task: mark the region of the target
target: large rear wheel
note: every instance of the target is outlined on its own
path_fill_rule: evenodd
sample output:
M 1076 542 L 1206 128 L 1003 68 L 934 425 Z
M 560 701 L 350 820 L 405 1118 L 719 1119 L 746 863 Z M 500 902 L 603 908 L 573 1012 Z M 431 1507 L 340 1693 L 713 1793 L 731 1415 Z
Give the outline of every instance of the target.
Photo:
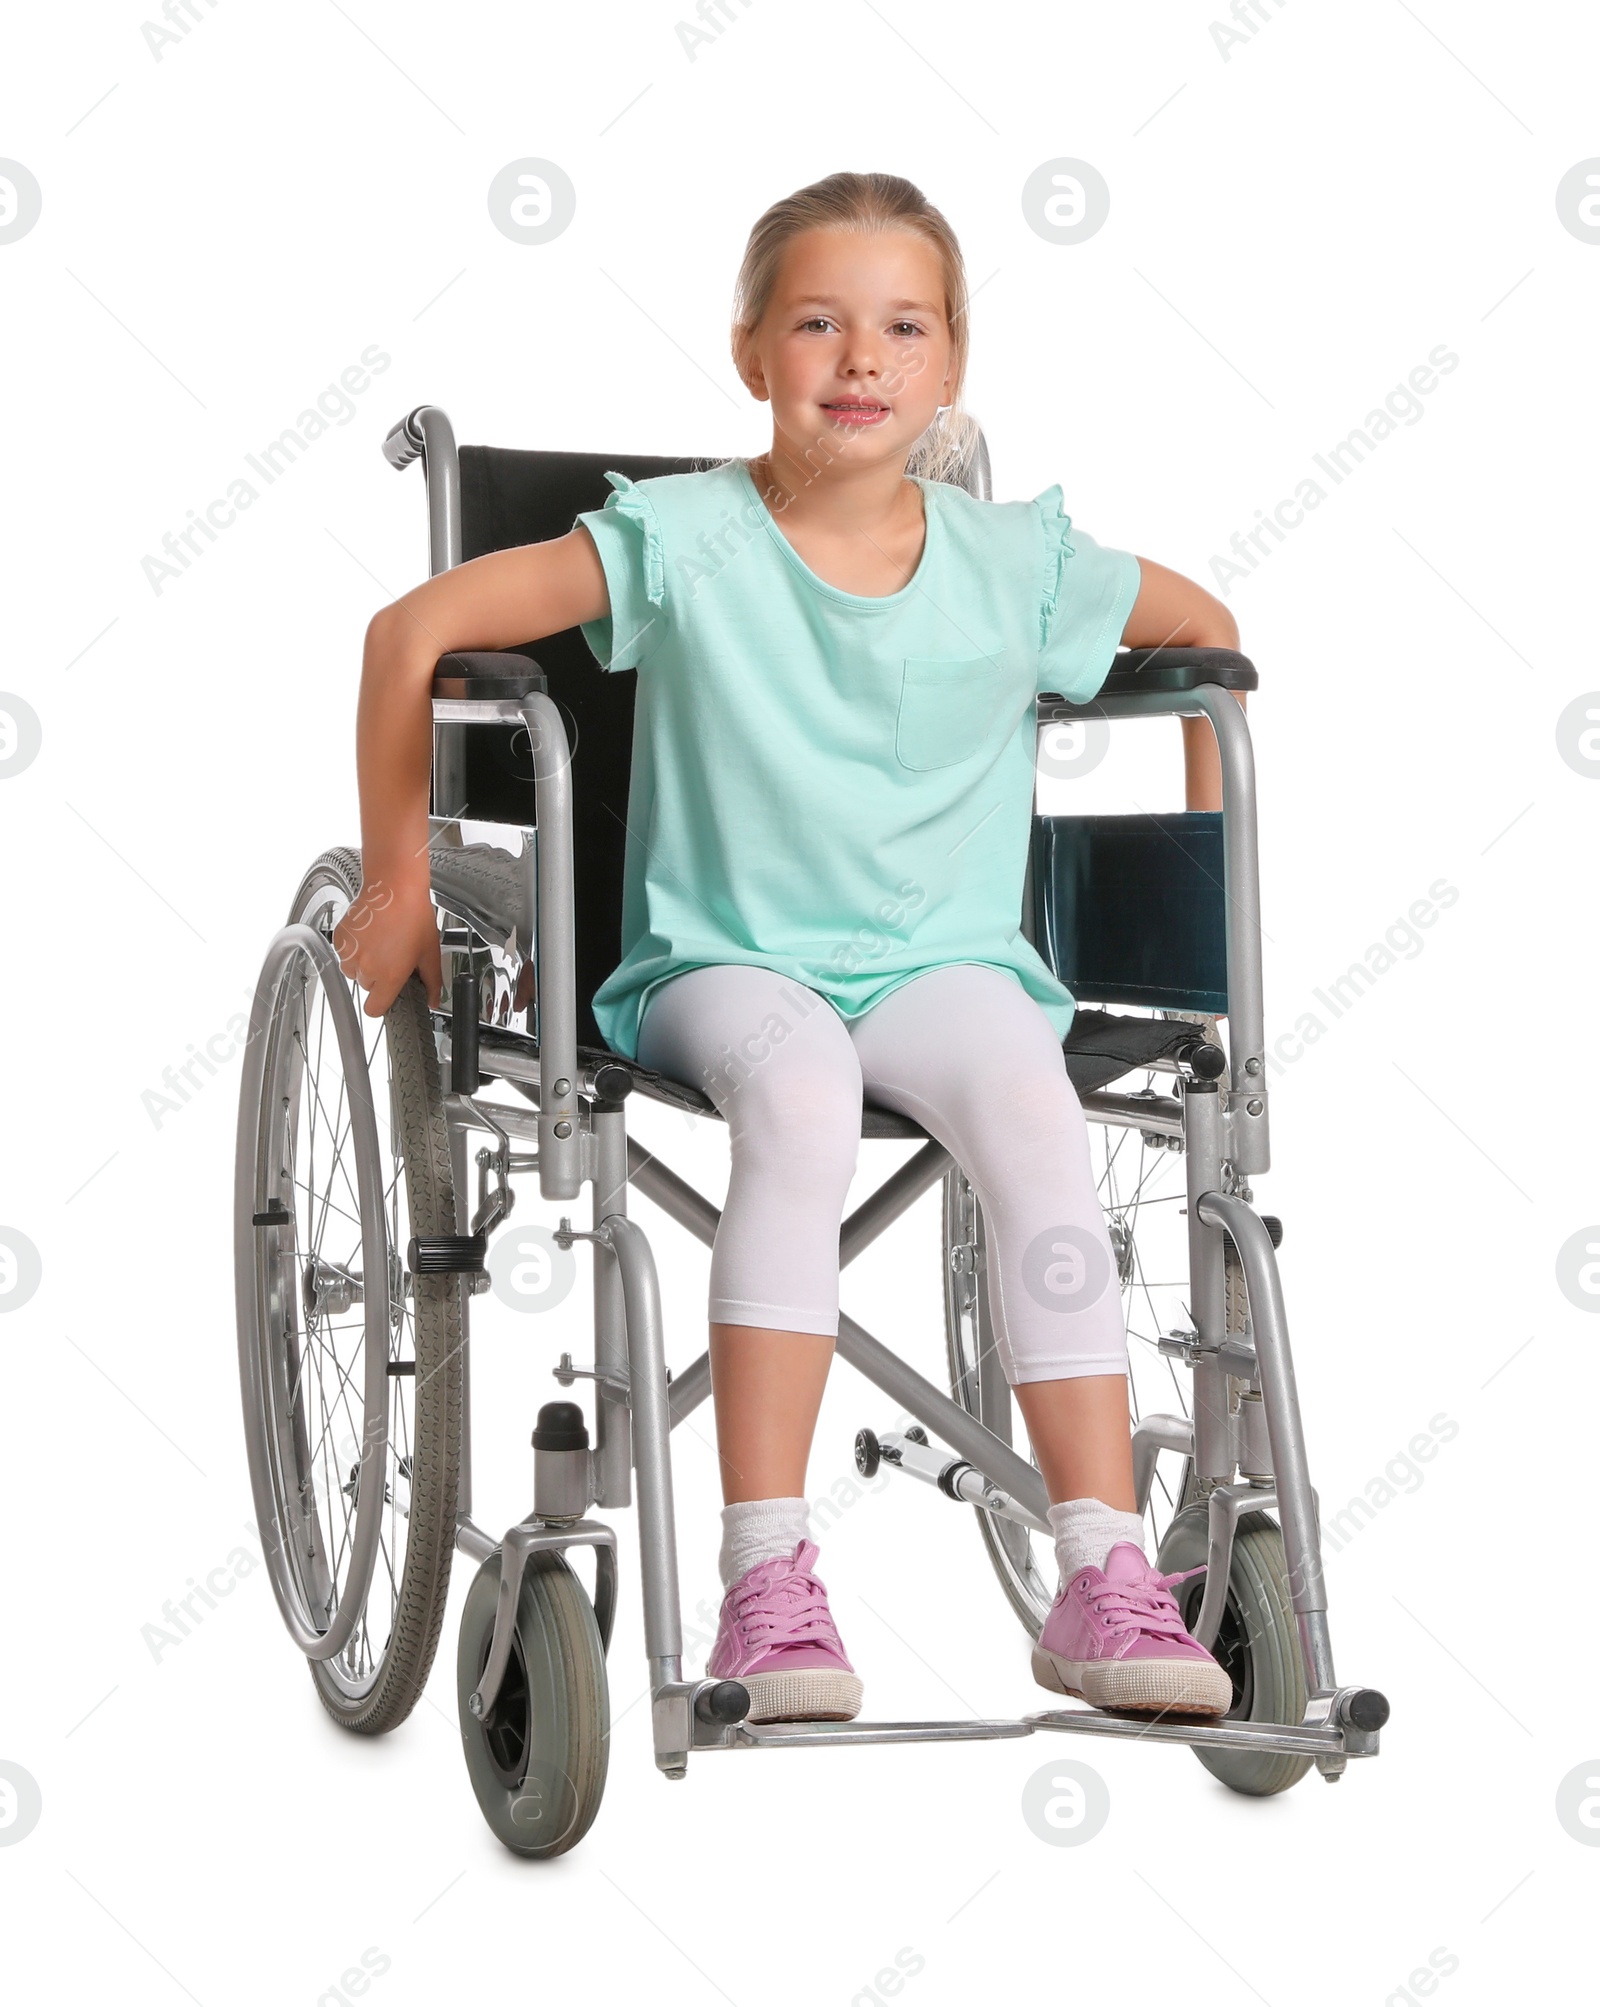
M 359 990 L 340 972 L 330 939 L 361 884 L 356 852 L 330 850 L 307 872 L 269 956 L 256 997 L 241 1105 L 236 1200 L 240 1362 L 253 1489 L 275 1590 L 287 1628 L 309 1660 L 320 1700 L 342 1727 L 377 1734 L 402 1722 L 421 1694 L 438 1644 L 453 1557 L 461 1421 L 463 1316 L 459 1276 L 411 1276 L 404 1261 L 408 1239 L 456 1232 L 455 1201 L 439 1068 L 427 999 L 414 976 L 381 1021 L 361 1014 Z

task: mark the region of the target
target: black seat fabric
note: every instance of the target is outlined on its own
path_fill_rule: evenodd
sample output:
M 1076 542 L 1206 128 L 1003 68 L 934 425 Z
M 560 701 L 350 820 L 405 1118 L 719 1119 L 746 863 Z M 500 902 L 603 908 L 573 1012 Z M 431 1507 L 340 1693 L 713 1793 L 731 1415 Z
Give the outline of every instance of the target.
M 618 1062 L 605 1045 L 592 1011 L 592 996 L 621 959 L 622 896 L 636 679 L 633 671 L 602 673 L 577 627 L 514 648 L 539 662 L 573 743 L 574 856 L 579 1060 Z M 615 470 L 635 481 L 717 465 L 714 459 L 460 447 L 463 559 L 566 535 L 578 514 L 601 508 L 611 491 L 605 472 Z M 1170 1057 L 1196 1035 L 1194 1025 L 1161 1018 L 1121 1017 L 1080 1007 L 1064 1047 L 1069 1075 L 1080 1092 L 1090 1091 L 1157 1058 Z M 489 742 L 485 764 L 495 819 L 535 822 L 531 765 L 512 751 L 513 728 L 473 727 L 467 743 Z M 626 1061 L 640 1092 L 672 1105 L 715 1117 L 714 1103 L 700 1090 Z M 862 1135 L 915 1139 L 926 1135 L 920 1126 L 890 1110 L 866 1108 Z
M 1125 1073 L 1147 1067 L 1159 1059 L 1171 1059 L 1204 1033 L 1195 1023 L 1183 1019 L 1132 1017 L 1080 1006 L 1063 1044 L 1068 1074 L 1079 1093 L 1101 1089 Z
M 1170 1059 L 1204 1033 L 1190 1020 L 1129 1017 L 1080 1006 L 1063 1047 L 1068 1075 L 1079 1094 L 1095 1091 L 1131 1071 L 1147 1067 L 1159 1059 Z M 720 1120 L 716 1107 L 703 1090 L 609 1053 L 605 1047 L 579 1047 L 579 1064 L 623 1064 L 632 1072 L 636 1091 L 671 1106 Z M 915 1140 L 926 1138 L 928 1132 L 911 1118 L 869 1102 L 863 1107 L 862 1138 Z M 486 1051 L 484 1064 L 492 1066 L 492 1058 Z

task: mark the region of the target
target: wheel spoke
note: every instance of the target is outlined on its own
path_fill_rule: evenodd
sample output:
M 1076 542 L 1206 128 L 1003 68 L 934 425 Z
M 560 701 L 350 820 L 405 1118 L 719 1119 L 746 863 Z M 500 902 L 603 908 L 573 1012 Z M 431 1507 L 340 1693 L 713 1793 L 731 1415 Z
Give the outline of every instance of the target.
M 352 1206 L 359 1217 L 360 1205 L 359 1196 L 351 1180 L 344 1149 L 354 1111 L 344 1118 L 346 1083 L 341 1067 L 334 1117 L 329 1117 L 317 1069 L 302 1040 L 301 1047 L 312 1095 L 311 1138 L 314 1147 L 317 1114 L 321 1116 L 332 1150 L 329 1189 L 323 1200 L 324 1206 L 331 1201 L 332 1178 L 335 1171 L 342 1180 Z M 317 1055 L 320 1063 L 327 1014 L 325 1006 L 318 1016 Z M 314 1245 L 320 1246 L 321 1228 L 320 1223 L 314 1234 Z
M 325 1207 L 325 1212 L 330 1209 L 350 1225 L 359 1231 L 361 1223 L 357 1217 L 336 1206 L 329 1201 Z M 312 1191 L 308 1185 L 297 1181 L 295 1188 L 305 1194 L 309 1206 L 319 1203 L 319 1195 Z

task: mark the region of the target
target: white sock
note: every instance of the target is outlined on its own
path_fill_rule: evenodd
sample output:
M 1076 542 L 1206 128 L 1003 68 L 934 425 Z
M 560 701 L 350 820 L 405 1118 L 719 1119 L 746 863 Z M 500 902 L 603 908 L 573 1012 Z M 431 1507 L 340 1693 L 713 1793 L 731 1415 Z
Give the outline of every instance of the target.
M 1145 1549 L 1143 1517 L 1139 1514 L 1117 1510 L 1094 1498 L 1082 1498 L 1048 1506 L 1047 1516 L 1054 1532 L 1056 1553 L 1063 1583 L 1069 1582 L 1083 1566 L 1103 1567 L 1112 1546 L 1120 1542 L 1132 1543 L 1143 1553 Z
M 735 1503 L 722 1508 L 723 1535 L 719 1563 L 722 1582 L 725 1590 L 761 1561 L 792 1553 L 799 1541 L 810 1537 L 808 1502 L 802 1496 Z

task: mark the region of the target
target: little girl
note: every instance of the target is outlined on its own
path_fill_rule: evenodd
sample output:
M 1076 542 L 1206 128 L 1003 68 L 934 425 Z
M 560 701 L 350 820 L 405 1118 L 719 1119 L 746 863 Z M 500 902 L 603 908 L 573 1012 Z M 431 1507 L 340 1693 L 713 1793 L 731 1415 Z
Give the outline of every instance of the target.
M 1098 1706 L 1209 1715 L 1231 1705 L 1230 1679 L 1185 1629 L 1167 1579 L 1149 1566 L 1132 1484 L 1125 1333 L 1115 1261 L 1093 1181 L 1085 1117 L 1062 1058 L 1075 1003 L 1017 929 L 1034 788 L 1036 694 L 1088 701 L 1101 686 L 1118 644 L 1238 647 L 1232 616 L 1196 583 L 1073 529 L 1056 486 L 1030 502 L 982 503 L 951 483 L 973 432 L 959 408 L 969 332 L 964 264 L 948 223 L 907 180 L 841 172 L 776 203 L 753 228 L 737 287 L 732 349 L 742 381 L 772 411 L 772 444 L 760 457 L 635 484 L 612 473 L 613 493 L 566 536 L 462 563 L 381 610 L 368 630 L 357 734 L 365 882 L 335 942 L 372 1015 L 385 1011 L 414 970 L 438 1002 L 441 957 L 426 865 L 431 672 L 444 651 L 503 648 L 580 625 L 603 668 L 638 670 L 621 963 L 593 998 L 596 1019 L 614 1051 L 706 1091 L 728 1123 L 732 1170 L 710 1266 L 710 1355 L 724 1496 L 721 1625 L 707 1671 L 749 1687 L 752 1721 L 855 1716 L 862 1694 L 815 1573 L 804 1492 L 809 1449 L 838 1328 L 838 1231 L 857 1156 L 863 1098 L 914 1117 L 962 1165 L 986 1217 L 992 1325 L 1047 1487 L 1062 1584 L 1031 1661 L 1039 1683 Z M 1217 805 L 1218 757 L 1205 720 L 1184 721 L 1189 806 Z

